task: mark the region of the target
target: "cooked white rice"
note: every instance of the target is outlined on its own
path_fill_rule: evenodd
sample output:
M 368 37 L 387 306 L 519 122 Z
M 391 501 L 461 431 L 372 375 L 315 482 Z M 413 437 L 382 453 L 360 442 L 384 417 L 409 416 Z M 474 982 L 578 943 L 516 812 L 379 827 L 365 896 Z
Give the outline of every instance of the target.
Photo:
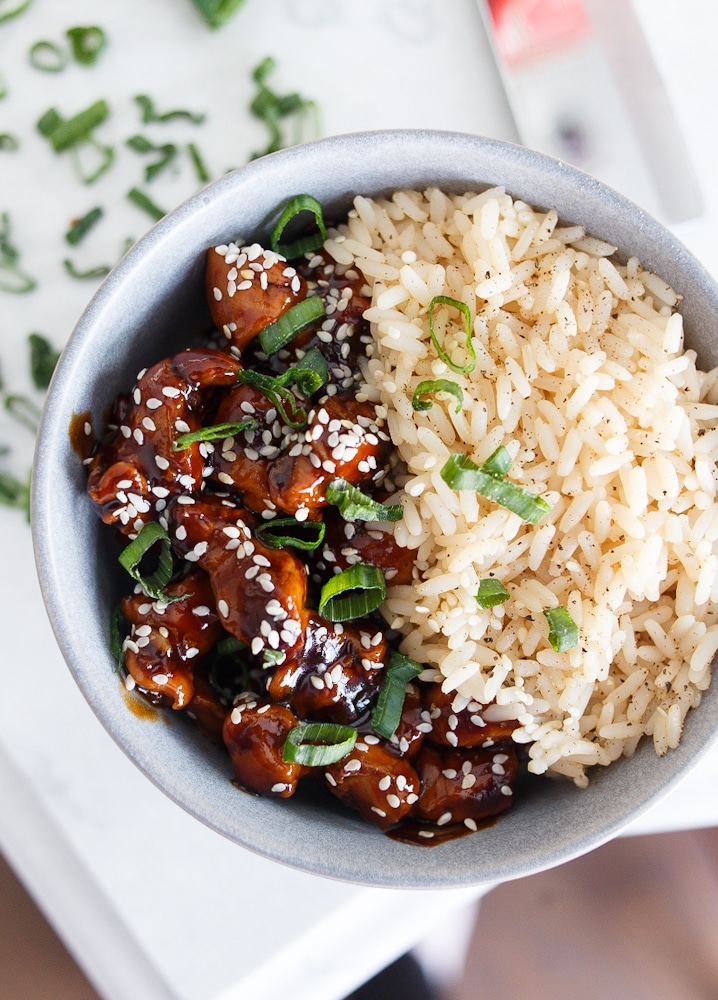
M 387 620 L 404 634 L 402 651 L 442 673 L 444 691 L 455 692 L 455 709 L 479 701 L 486 719 L 518 719 L 514 740 L 528 745 L 530 771 L 562 773 L 583 786 L 586 767 L 632 754 L 644 733 L 651 736 L 658 755 L 677 745 L 687 711 L 699 703 L 718 644 L 718 371 L 698 372 L 693 351 L 683 351 L 683 329 L 675 292 L 633 258 L 619 264 L 613 247 L 586 234 L 581 226 L 560 226 L 555 211 L 539 212 L 497 189 L 451 197 L 438 190 L 396 192 L 389 200 L 357 197 L 347 223 L 330 232 L 327 247 L 339 264 L 361 271 L 371 291 L 370 321 L 375 344 L 366 368 L 366 395 L 386 408 L 389 430 L 405 468 L 397 480 L 405 517 L 387 529 L 416 554 L 415 583 L 390 589 L 384 607 Z M 480 465 L 503 443 L 514 459 L 509 478 L 550 502 L 551 512 L 536 526 L 473 492 L 451 490 L 439 474 L 449 454 L 461 452 Z M 429 337 L 428 305 L 435 295 L 447 295 L 470 306 L 477 365 L 469 375 L 456 374 L 438 357 Z M 436 306 L 436 333 L 454 363 L 469 361 L 458 310 Z M 558 653 L 550 646 L 544 609 L 565 606 L 581 630 L 578 646 Z M 434 396 L 431 410 L 413 411 L 411 398 L 422 379 L 450 378 L 463 389 L 463 409 L 448 392 Z M 479 581 L 490 576 L 502 581 L 511 599 L 488 611 L 476 604 Z

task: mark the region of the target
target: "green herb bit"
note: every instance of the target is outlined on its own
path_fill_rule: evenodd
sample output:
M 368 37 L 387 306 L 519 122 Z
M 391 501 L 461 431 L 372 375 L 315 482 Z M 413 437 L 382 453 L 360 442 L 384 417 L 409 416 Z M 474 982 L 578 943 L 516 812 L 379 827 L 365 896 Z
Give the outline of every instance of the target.
M 31 376 L 34 386 L 39 390 L 47 389 L 61 352 L 55 350 L 47 339 L 39 333 L 31 333 L 28 338 L 30 354 L 30 368 Z
M 486 498 L 515 513 L 525 521 L 534 524 L 538 523 L 551 509 L 546 501 L 516 484 L 485 471 L 464 455 L 459 453 L 451 455 L 440 471 L 441 476 L 450 488 L 457 490 L 473 490 Z
M 448 296 L 439 295 L 432 298 L 428 308 L 428 319 L 432 341 L 439 357 L 455 372 L 459 374 L 469 374 L 476 366 L 476 356 L 472 341 L 471 316 L 469 308 L 464 302 Z M 434 323 L 434 309 L 441 304 L 458 309 L 463 316 L 466 342 L 465 346 L 470 358 L 469 362 L 462 366 L 455 363 L 441 345 L 435 332 Z
M 299 521 L 293 517 L 277 518 L 262 524 L 256 529 L 255 533 L 265 545 L 274 548 L 292 547 L 306 551 L 315 551 L 321 544 L 325 535 L 326 525 L 321 521 Z M 305 538 L 300 536 L 307 533 L 316 533 L 316 538 Z M 284 529 L 289 529 L 290 534 Z
M 198 181 L 203 184 L 210 181 L 211 176 L 202 158 L 198 148 L 194 143 L 187 144 L 187 150 L 190 156 Z
M 289 260 L 295 259 L 322 246 L 327 236 L 322 207 L 319 201 L 311 195 L 301 193 L 290 200 L 281 213 L 277 222 L 273 228 L 270 238 L 270 245 L 273 250 Z M 313 217 L 317 231 L 288 243 L 282 242 L 285 230 L 297 219 L 308 214 Z
M 208 426 L 194 431 L 181 434 L 173 440 L 172 447 L 174 451 L 182 450 L 197 442 L 210 441 L 229 438 L 247 430 L 254 430 L 258 427 L 258 423 L 255 419 L 249 418 L 241 422 L 233 423 L 225 423 Z
M 74 60 L 81 65 L 93 65 L 108 42 L 103 30 L 97 26 L 87 26 L 85 27 L 74 27 L 67 30 L 65 34 L 69 42 Z
M 65 240 L 70 244 L 74 246 L 80 243 L 81 241 L 103 216 L 103 209 L 98 206 L 89 211 L 82 217 L 74 220 L 65 235 Z
M 8 93 L 8 89 L 6 81 L 4 75 L 0 72 L 0 100 L 6 97 Z
M 415 411 L 427 411 L 433 407 L 433 401 L 423 398 L 432 393 L 443 392 L 449 393 L 454 396 L 457 402 L 455 413 L 461 412 L 463 404 L 463 392 L 460 386 L 451 380 L 445 379 L 423 380 L 417 385 L 412 398 L 412 406 Z
M 173 563 L 170 539 L 165 529 L 158 523 L 152 522 L 144 525 L 136 538 L 129 543 L 120 555 L 118 561 L 134 580 L 140 583 L 145 593 L 153 599 L 167 604 L 186 599 L 187 595 L 176 598 L 169 597 L 163 592 L 173 573 Z M 144 556 L 155 544 L 159 544 L 160 548 L 157 568 L 148 575 L 143 575 L 140 566 Z
M 138 104 L 141 111 L 141 119 L 143 124 L 156 123 L 162 123 L 178 119 L 183 119 L 195 124 L 202 124 L 205 120 L 207 116 L 203 113 L 194 113 L 185 109 L 177 109 L 161 113 L 156 110 L 153 99 L 146 95 L 136 95 L 133 100 Z
M 542 611 L 549 625 L 549 641 L 555 652 L 564 652 L 574 648 L 578 644 L 579 638 L 578 626 L 568 611 L 564 606 Z
M 302 723 L 291 730 L 287 736 L 283 750 L 283 758 L 285 762 L 297 763 L 309 766 L 325 766 L 341 760 L 351 752 L 357 740 L 357 730 L 349 726 L 332 723 Z
M 409 657 L 395 651 L 390 658 L 374 710 L 371 717 L 372 728 L 387 740 L 392 738 L 400 722 L 406 694 L 406 685 L 423 671 L 423 666 Z
M 25 483 L 8 472 L 0 471 L 0 505 L 21 510 L 25 512 L 28 522 L 30 519 L 30 473 Z
M 485 578 L 480 581 L 478 591 L 476 595 L 476 601 L 482 609 L 488 609 L 502 604 L 509 600 L 510 595 L 501 582 L 493 578 Z
M 35 280 L 19 268 L 20 252 L 10 241 L 10 220 L 7 212 L 2 212 L 0 216 L 0 290 L 21 294 L 33 290 L 36 286 Z
M 141 135 L 136 135 L 127 140 L 127 145 L 136 151 L 142 153 L 155 152 L 160 154 L 159 158 L 145 168 L 145 181 L 149 182 L 171 164 L 177 153 L 177 146 L 173 144 L 154 144 Z
M 109 274 L 111 269 L 110 265 L 99 265 L 82 270 L 78 269 L 70 258 L 65 258 L 62 262 L 65 270 L 68 275 L 74 279 L 79 280 L 95 280 L 103 278 Z
M 68 60 L 66 53 L 56 44 L 47 40 L 41 40 L 33 44 L 29 52 L 29 61 L 33 68 L 46 72 L 56 73 L 60 72 L 66 68 Z
M 497 448 L 481 466 L 482 470 L 489 474 L 503 479 L 509 472 L 513 461 L 508 450 L 502 445 Z
M 274 354 L 287 344 L 301 331 L 325 315 L 325 308 L 322 298 L 318 295 L 311 295 L 298 302 L 277 319 L 262 330 L 258 336 L 259 341 L 262 351 L 268 355 Z
M 309 112 L 313 112 L 315 119 L 315 132 L 318 124 L 316 118 L 317 107 L 315 102 L 305 99 L 295 92 L 281 97 L 268 88 L 264 82 L 275 67 L 275 61 L 268 56 L 254 68 L 251 76 L 258 86 L 258 91 L 250 105 L 250 112 L 265 123 L 270 133 L 270 140 L 265 149 L 252 155 L 252 159 L 274 152 L 288 144 L 280 125 L 281 119 L 294 115 L 296 127 L 293 141 L 297 143 L 301 141 L 304 129 L 304 123 Z
M 24 426 L 34 434 L 38 429 L 41 416 L 41 412 L 35 403 L 26 396 L 18 395 L 6 395 L 4 401 L 4 405 L 7 412 L 19 423 Z
M 110 651 L 115 661 L 114 673 L 120 673 L 125 667 L 125 652 L 123 646 L 124 637 L 123 632 L 127 634 L 126 626 L 127 624 L 119 604 L 112 613 L 110 620 Z
M 9 4 L 4 0 L 0 0 L 0 23 L 1 23 L 17 16 L 24 12 L 29 6 L 32 0 L 23 0 L 14 7 L 10 7 L 10 9 L 5 9 Z
M 344 479 L 338 478 L 331 481 L 327 486 L 326 495 L 327 501 L 338 508 L 343 519 L 347 521 L 382 521 L 395 522 L 403 518 L 403 508 L 400 504 L 384 505 L 367 495 Z
M 357 563 L 330 578 L 322 588 L 319 604 L 319 613 L 332 621 L 345 621 L 361 617 L 377 609 L 386 597 L 386 582 L 382 570 L 371 564 Z
M 269 669 L 283 662 L 286 654 L 282 651 L 269 648 L 265 648 L 262 654 L 262 665 L 264 669 Z
M 318 348 L 312 347 L 293 365 L 288 368 L 282 375 L 277 377 L 279 382 L 286 387 L 295 385 L 302 396 L 307 399 L 327 383 L 329 377 L 328 368 L 325 360 Z
M 237 374 L 237 381 L 251 386 L 265 395 L 273 404 L 283 422 L 287 425 L 298 429 L 305 426 L 307 422 L 307 413 L 297 405 L 297 400 L 292 391 L 284 386 L 282 382 L 283 376 L 273 377 L 251 370 L 244 369 Z
M 19 147 L 19 142 L 16 137 L 9 133 L 2 133 L 0 136 L 0 151 L 16 151 Z
M 226 24 L 242 5 L 245 0 L 193 0 L 195 7 L 211 28 L 216 29 L 221 27 Z
M 62 119 L 55 109 L 51 109 L 43 115 L 36 125 L 38 129 L 50 142 L 55 152 L 59 153 L 69 148 L 87 137 L 91 131 L 106 120 L 109 115 L 109 107 L 106 101 L 99 100 L 71 118 L 66 120 Z
M 110 168 L 114 161 L 115 153 L 114 148 L 100 143 L 89 134 L 85 139 L 78 142 L 70 148 L 70 153 L 77 176 L 85 184 L 90 184 L 94 182 Z M 95 161 L 88 166 L 83 159 L 85 150 L 93 150 L 92 157 Z
M 128 200 L 144 211 L 156 221 L 158 221 L 166 215 L 165 211 L 157 206 L 144 192 L 134 186 L 127 194 Z

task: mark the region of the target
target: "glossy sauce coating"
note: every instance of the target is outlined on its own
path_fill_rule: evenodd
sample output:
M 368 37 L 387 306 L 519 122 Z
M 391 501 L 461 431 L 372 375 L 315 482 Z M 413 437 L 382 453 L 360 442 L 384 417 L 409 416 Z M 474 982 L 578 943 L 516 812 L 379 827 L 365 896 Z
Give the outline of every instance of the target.
M 115 400 L 111 425 L 89 466 L 88 492 L 101 518 L 132 538 L 153 520 L 165 527 L 173 556 L 173 579 L 164 589 L 168 603 L 137 593 L 123 599 L 125 668 L 140 692 L 153 703 L 184 710 L 206 736 L 228 749 L 235 781 L 250 792 L 288 798 L 307 776 L 321 777 L 328 792 L 385 831 L 405 822 L 446 835 L 449 828 L 463 834 L 510 806 L 518 759 L 511 745 L 512 724 L 488 722 L 476 704 L 454 712 L 452 696 L 420 680 L 408 684 L 398 726 L 389 740 L 373 731 L 372 716 L 391 656 L 393 636 L 378 613 L 347 622 L 331 622 L 317 611 L 321 585 L 335 573 L 360 562 L 381 568 L 388 584 L 411 584 L 415 573 L 414 554 L 398 546 L 388 526 L 344 519 L 327 498 L 328 484 L 340 478 L 382 503 L 391 497 L 394 457 L 382 410 L 362 395 L 361 361 L 372 338 L 363 314 L 369 303 L 359 274 L 338 268 L 320 252 L 290 264 L 256 244 L 245 247 L 230 243 L 207 251 L 207 296 L 221 346 L 180 352 L 142 371 L 130 393 Z M 355 726 L 358 735 L 353 750 L 336 764 L 312 768 L 283 759 L 287 734 L 302 720 Z M 295 422 L 288 421 L 273 395 L 240 381 L 246 371 L 280 375 L 316 346 L 327 363 L 328 382 L 308 400 L 293 388 Z M 260 351 L 255 335 L 308 295 L 321 295 L 326 313 L 270 358 Z M 314 552 L 275 546 L 262 529 L 277 518 L 289 516 L 299 531 L 306 521 L 323 522 L 326 535 Z M 204 428 L 250 421 L 244 428 L 177 448 L 177 437 Z M 217 682 L 216 665 L 229 655 L 237 665 L 229 688 Z

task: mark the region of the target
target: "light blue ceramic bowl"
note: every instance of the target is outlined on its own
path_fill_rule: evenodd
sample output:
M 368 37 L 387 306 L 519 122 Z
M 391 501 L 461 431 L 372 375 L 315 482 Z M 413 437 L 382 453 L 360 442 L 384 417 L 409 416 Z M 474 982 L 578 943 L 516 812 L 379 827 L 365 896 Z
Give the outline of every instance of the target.
M 523 798 L 491 828 L 427 850 L 393 841 L 349 811 L 320 807 L 307 800 L 278 801 L 241 794 L 231 783 L 230 760 L 176 714 L 166 712 L 168 724 L 153 724 L 128 711 L 109 649 L 109 616 L 123 590 L 109 536 L 84 496 L 85 474 L 69 443 L 68 430 L 73 414 L 89 410 L 98 427 L 111 399 L 131 384 L 138 369 L 183 347 L 183 338 L 209 323 L 203 288 L 204 249 L 237 236 L 266 238 L 268 221 L 288 198 L 306 190 L 320 199 L 329 217 L 341 217 L 356 193 L 377 195 L 402 187 L 436 186 L 461 192 L 499 184 L 535 206 L 557 208 L 562 221 L 583 223 L 591 234 L 607 239 L 664 277 L 682 294 L 688 346 L 696 348 L 702 367 L 718 365 L 718 288 L 700 265 L 668 231 L 623 197 L 572 167 L 517 146 L 468 135 L 417 131 L 395 131 L 339 136 L 264 157 L 210 185 L 155 226 L 117 266 L 88 305 L 60 361 L 46 402 L 34 470 L 33 525 L 38 569 L 46 605 L 63 654 L 87 700 L 113 738 L 148 777 L 193 815 L 240 845 L 278 861 L 329 877 L 388 887 L 454 887 L 514 878 L 554 866 L 604 843 L 672 786 L 716 738 L 718 685 L 689 717 L 680 747 L 659 760 L 647 742 L 634 757 L 594 773 L 587 791 L 567 783 L 549 780 Z

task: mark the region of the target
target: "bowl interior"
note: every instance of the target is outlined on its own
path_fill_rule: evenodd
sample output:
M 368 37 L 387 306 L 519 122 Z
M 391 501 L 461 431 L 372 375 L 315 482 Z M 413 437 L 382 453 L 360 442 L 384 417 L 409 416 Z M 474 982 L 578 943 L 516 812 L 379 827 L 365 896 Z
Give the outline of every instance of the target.
M 357 193 L 377 195 L 402 187 L 438 186 L 448 191 L 467 191 L 498 185 L 538 207 L 556 207 L 563 222 L 583 223 L 591 234 L 608 240 L 661 275 L 681 294 L 688 346 L 695 348 L 702 368 L 718 365 L 718 290 L 710 277 L 674 237 L 632 203 L 574 168 L 514 145 L 452 133 L 387 132 L 342 136 L 273 154 L 217 181 L 162 221 L 121 261 L 89 305 L 60 360 L 47 400 L 36 455 L 33 497 L 33 527 L 39 576 L 48 611 L 64 656 L 86 698 L 110 734 L 149 778 L 192 814 L 231 839 L 266 856 L 318 874 L 374 885 L 422 888 L 460 886 L 506 879 L 551 867 L 605 841 L 671 786 L 714 739 L 718 710 L 716 685 L 688 719 L 680 747 L 659 760 L 646 740 L 633 758 L 593 772 L 588 789 L 580 791 L 567 782 L 544 780 L 532 783 L 507 815 L 478 834 L 424 850 L 389 839 L 348 811 L 318 805 L 311 795 L 280 802 L 242 794 L 232 785 L 229 758 L 173 713 L 165 712 L 150 721 L 129 710 L 109 649 L 109 617 L 125 587 L 110 532 L 102 526 L 84 496 L 85 474 L 67 436 L 73 414 L 89 413 L 98 429 L 113 397 L 130 386 L 139 369 L 186 346 L 211 324 L 204 294 L 204 250 L 231 239 L 264 239 L 277 208 L 296 193 L 310 192 L 323 203 L 327 217 L 340 219 Z

